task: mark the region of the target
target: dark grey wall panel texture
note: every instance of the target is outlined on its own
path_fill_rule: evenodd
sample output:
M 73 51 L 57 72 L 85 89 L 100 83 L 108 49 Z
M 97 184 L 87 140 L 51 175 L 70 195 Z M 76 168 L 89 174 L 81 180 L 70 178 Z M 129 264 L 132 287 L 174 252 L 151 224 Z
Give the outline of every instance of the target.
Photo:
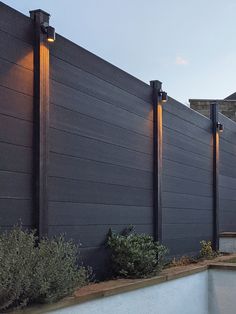
M 82 256 L 86 262 L 91 263 L 96 272 L 102 274 L 108 267 L 109 259 L 104 245 L 109 228 L 120 231 L 130 224 L 134 224 L 137 231 L 152 234 L 152 117 L 151 88 L 135 78 L 59 36 L 51 52 L 51 69 L 50 143 L 49 200 L 49 234 L 58 234 L 65 231 L 67 236 L 81 242 Z M 97 254 L 98 247 L 102 250 L 103 254 Z
M 163 205 L 163 241 L 169 248 L 171 256 L 187 254 L 197 254 L 199 250 L 199 242 L 203 239 L 207 239 L 212 240 L 212 209 L 213 205 L 212 200 L 212 159 L 211 136 L 211 121 L 185 106 L 171 99 L 163 106 L 163 197 L 162 201 Z
M 1 2 L 0 5 L 0 224 L 1 230 L 6 229 L 15 224 L 21 221 L 24 226 L 33 227 L 33 216 L 32 193 L 33 186 L 32 177 L 32 166 L 33 154 L 32 150 L 33 140 L 33 26 L 32 22 L 29 18 L 10 8 Z
M 224 125 L 224 132 L 220 136 L 220 150 L 219 154 L 220 164 L 220 172 L 219 191 L 220 195 L 219 199 L 220 203 L 220 232 L 231 232 L 236 230 L 236 165 L 236 125 L 233 121 L 221 114 L 219 114 L 219 118 L 220 122 Z

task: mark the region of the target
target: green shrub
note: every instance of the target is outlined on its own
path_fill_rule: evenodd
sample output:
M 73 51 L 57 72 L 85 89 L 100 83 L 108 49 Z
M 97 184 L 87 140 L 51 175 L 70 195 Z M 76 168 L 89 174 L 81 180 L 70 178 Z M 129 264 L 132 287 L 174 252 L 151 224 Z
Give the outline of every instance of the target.
M 134 231 L 134 227 L 128 232 L 123 233 L 125 234 L 117 234 L 110 230 L 108 238 L 108 245 L 111 250 L 112 265 L 113 271 L 115 276 L 119 276 L 131 278 L 136 278 L 149 277 L 158 274 L 161 270 L 164 264 L 164 258 L 167 252 L 167 248 L 162 245 L 160 245 L 156 242 L 154 242 L 152 237 L 144 234 L 138 234 Z
M 35 247 L 35 236 L 33 232 L 30 233 L 22 231 L 21 227 L 15 227 L 12 231 L 4 233 L 0 235 L 0 310 L 12 307 L 23 306 L 28 303 L 34 294 L 34 287 L 31 286 L 35 279 L 36 252 Z
M 36 277 L 37 275 L 39 293 L 38 302 L 53 302 L 71 293 L 74 289 L 87 283 L 88 271 L 85 267 L 78 268 L 77 263 L 78 247 L 70 241 L 66 242 L 62 236 L 51 240 L 45 239 L 39 242 L 38 253 L 38 260 L 36 270 Z
M 21 307 L 31 303 L 41 302 L 39 303 L 53 302 L 71 293 L 76 288 L 78 288 L 88 283 L 88 278 L 91 271 L 83 267 L 78 267 L 78 247 L 70 241 L 68 242 L 62 237 L 51 239 L 42 239 L 37 247 L 36 244 L 37 238 L 33 231 L 23 231 L 21 227 L 17 226 L 10 231 L 0 234 L 0 310 Z
M 207 241 L 203 240 L 201 241 L 200 242 L 200 247 L 201 245 L 200 252 L 200 257 L 203 258 L 207 259 L 211 259 L 217 256 L 218 254 L 217 252 L 213 250 L 211 241 Z

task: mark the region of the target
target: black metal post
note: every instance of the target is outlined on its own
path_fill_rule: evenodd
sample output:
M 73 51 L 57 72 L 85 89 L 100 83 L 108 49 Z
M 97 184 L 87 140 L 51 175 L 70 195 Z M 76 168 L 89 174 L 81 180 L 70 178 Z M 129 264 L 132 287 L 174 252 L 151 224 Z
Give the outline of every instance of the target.
M 149 81 L 153 90 L 152 94 L 153 112 L 153 215 L 154 221 L 153 225 L 154 229 L 154 237 L 155 241 L 162 242 L 162 103 L 160 100 L 160 93 L 162 84 L 159 80 Z
M 219 110 L 218 105 L 217 103 L 212 103 L 210 106 L 210 115 L 212 122 L 212 134 L 213 142 L 212 140 L 213 150 L 213 246 L 214 250 L 218 250 L 219 248 L 219 131 L 217 127 L 218 119 L 218 114 Z
M 30 15 L 34 22 L 35 31 L 34 54 L 34 181 L 34 200 L 35 224 L 40 238 L 41 237 L 47 235 L 48 227 L 48 190 L 47 181 L 48 159 L 48 136 L 49 114 L 49 49 L 46 35 L 42 30 L 42 23 L 49 23 L 49 14 L 41 10 L 30 11 Z

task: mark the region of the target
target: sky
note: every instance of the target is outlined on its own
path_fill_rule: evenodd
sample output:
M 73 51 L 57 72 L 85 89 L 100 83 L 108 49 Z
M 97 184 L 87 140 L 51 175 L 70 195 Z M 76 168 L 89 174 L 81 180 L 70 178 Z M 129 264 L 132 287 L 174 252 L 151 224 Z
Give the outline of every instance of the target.
M 51 14 L 50 24 L 56 28 L 56 32 L 147 83 L 151 80 L 159 80 L 163 82 L 163 88 L 169 95 L 187 105 L 189 98 L 220 99 L 224 98 L 236 91 L 236 0 L 65 0 L 5 0 L 4 3 L 27 15 L 29 10 L 42 9 Z

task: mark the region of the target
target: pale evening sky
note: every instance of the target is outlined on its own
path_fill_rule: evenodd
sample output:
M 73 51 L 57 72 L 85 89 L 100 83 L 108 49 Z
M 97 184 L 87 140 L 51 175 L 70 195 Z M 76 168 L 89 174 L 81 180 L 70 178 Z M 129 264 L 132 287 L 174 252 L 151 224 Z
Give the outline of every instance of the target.
M 51 24 L 55 27 L 57 32 L 83 47 L 142 80 L 148 83 L 150 80 L 157 79 L 163 82 L 163 88 L 173 97 L 187 105 L 188 98 L 223 98 L 236 91 L 236 0 L 65 0 L 5 0 L 3 2 L 27 15 L 29 10 L 41 8 L 51 14 Z

